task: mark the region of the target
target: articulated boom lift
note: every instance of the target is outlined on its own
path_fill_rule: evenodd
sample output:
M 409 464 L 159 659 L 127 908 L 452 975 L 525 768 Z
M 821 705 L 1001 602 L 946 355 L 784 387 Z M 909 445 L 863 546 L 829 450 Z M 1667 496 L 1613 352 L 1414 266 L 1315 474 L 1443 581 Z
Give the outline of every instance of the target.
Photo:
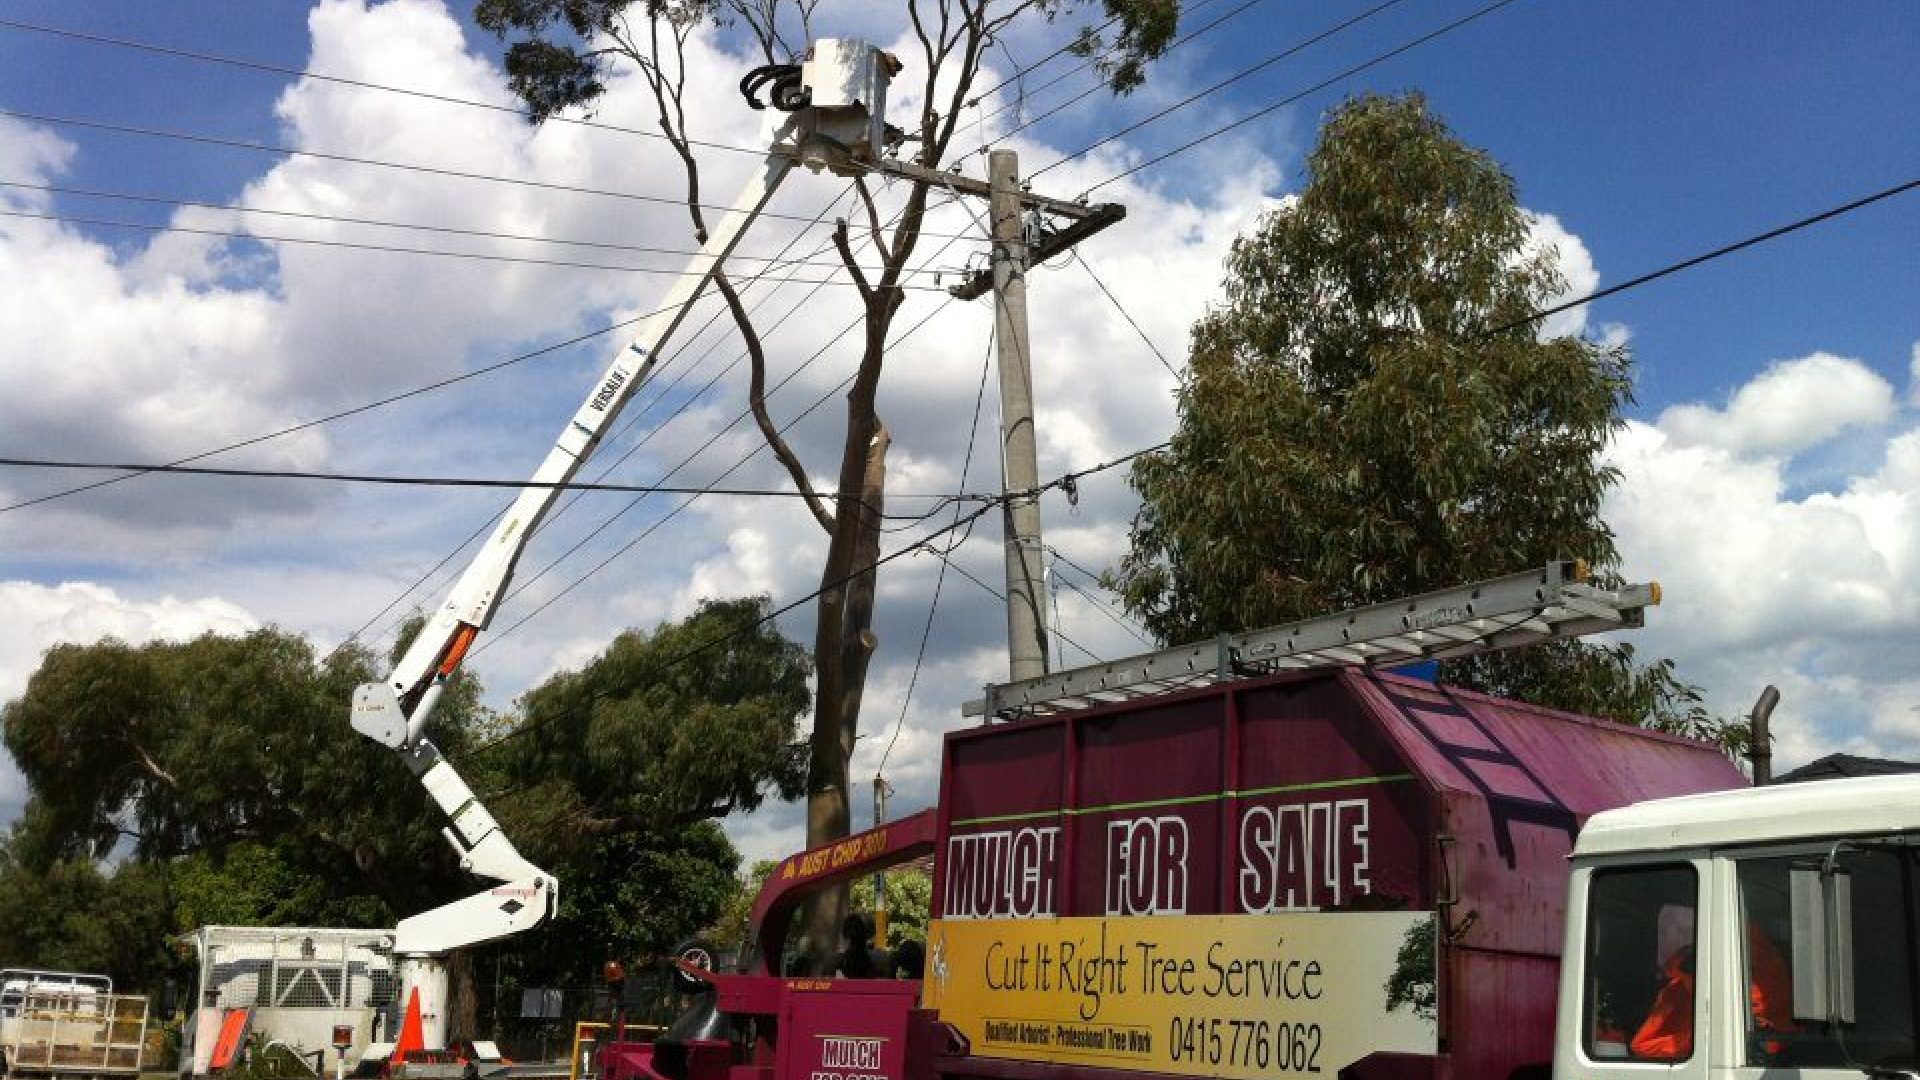
M 845 175 L 875 166 L 893 134 L 884 123 L 886 90 L 899 62 L 864 41 L 820 39 L 803 63 L 759 69 L 741 85 L 756 109 L 753 90 L 765 85 L 772 97 L 766 158 L 655 312 L 613 360 L 471 565 L 384 682 L 364 683 L 355 692 L 350 723 L 356 731 L 398 752 L 451 821 L 443 834 L 459 856 L 462 869 L 499 884 L 475 895 L 399 921 L 394 950 L 401 960 L 401 1001 L 419 1005 L 427 1047 L 445 1046 L 446 955 L 453 950 L 498 939 L 536 927 L 557 909 L 558 880 L 523 857 L 476 795 L 425 734 L 433 710 L 481 631 L 487 628 L 529 538 L 638 388 L 646 382 L 663 350 L 709 282 L 796 163 Z

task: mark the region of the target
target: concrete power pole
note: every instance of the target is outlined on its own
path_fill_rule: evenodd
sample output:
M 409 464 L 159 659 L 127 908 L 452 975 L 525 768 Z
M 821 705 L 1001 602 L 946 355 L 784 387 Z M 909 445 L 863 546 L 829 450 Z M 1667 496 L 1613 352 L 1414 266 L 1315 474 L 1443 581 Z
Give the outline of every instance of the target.
M 1120 204 L 1074 202 L 1021 190 L 1016 153 L 998 149 L 990 153 L 988 181 L 890 158 L 877 165 L 881 172 L 962 195 L 988 199 L 992 248 L 991 265 L 948 289 L 957 299 L 972 300 L 991 292 L 995 296 L 997 352 L 1001 391 L 1003 490 L 1017 494 L 1005 507 L 1005 553 L 1011 678 L 1016 681 L 1047 674 L 1047 621 L 1044 608 L 1041 533 L 1034 427 L 1025 280 L 1029 266 L 1063 254 L 1082 241 L 1123 220 L 1126 210 Z M 1029 238 L 1025 218 L 1030 210 L 1040 222 Z
M 992 234 L 991 272 L 995 302 L 997 357 L 1001 403 L 1001 430 L 1004 491 L 1013 493 L 1004 506 L 1004 541 L 1010 678 L 1016 682 L 1048 673 L 1046 616 L 1041 590 L 1042 569 L 1041 518 L 1036 488 L 1038 480 L 1026 298 L 1028 255 L 1016 152 L 996 149 L 989 154 L 989 209 Z

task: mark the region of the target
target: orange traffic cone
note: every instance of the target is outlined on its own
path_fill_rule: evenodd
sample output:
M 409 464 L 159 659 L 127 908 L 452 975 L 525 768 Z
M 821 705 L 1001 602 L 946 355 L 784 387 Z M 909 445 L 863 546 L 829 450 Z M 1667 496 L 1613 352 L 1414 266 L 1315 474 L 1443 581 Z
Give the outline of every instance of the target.
M 409 1051 L 425 1050 L 424 1029 L 418 986 L 411 990 L 399 1036 L 389 1059 L 389 1067 L 404 1065 Z

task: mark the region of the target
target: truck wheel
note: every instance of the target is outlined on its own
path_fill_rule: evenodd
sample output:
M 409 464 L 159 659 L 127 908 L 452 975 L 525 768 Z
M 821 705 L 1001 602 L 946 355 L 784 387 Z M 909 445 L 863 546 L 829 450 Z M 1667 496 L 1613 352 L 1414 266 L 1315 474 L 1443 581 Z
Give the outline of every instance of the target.
M 718 966 L 715 950 L 706 942 L 698 937 L 683 942 L 674 949 L 672 955 L 673 959 L 705 971 L 716 971 Z M 712 985 L 676 967 L 672 970 L 672 982 L 675 989 L 684 994 L 697 994 L 707 991 Z

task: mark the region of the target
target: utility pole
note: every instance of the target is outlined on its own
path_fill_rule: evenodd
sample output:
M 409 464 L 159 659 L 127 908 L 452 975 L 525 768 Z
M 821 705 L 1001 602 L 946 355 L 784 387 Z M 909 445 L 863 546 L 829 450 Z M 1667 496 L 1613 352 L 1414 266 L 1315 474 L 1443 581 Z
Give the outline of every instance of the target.
M 1049 669 L 1045 610 L 1041 590 L 1041 517 L 1037 491 L 1038 473 L 1034 426 L 1026 284 L 1028 256 L 1016 152 L 1002 149 L 989 153 L 989 212 L 992 235 L 991 270 L 995 304 L 997 359 L 1001 405 L 1001 434 L 1004 492 L 1003 519 L 1010 678 L 1016 681 L 1045 675 Z
M 956 299 L 973 300 L 992 291 L 995 298 L 997 355 L 1000 377 L 1003 465 L 1006 584 L 1010 671 L 1013 681 L 1044 676 L 1048 670 L 1039 507 L 1026 298 L 1027 269 L 1072 249 L 1075 245 L 1125 218 L 1122 205 L 1074 202 L 1022 190 L 1016 153 L 997 149 L 989 154 L 989 178 L 984 181 L 891 158 L 878 163 L 880 172 L 988 201 L 992 249 L 990 266 L 948 290 Z M 1029 239 L 1025 217 L 1030 210 L 1043 220 Z
M 889 913 L 887 893 L 887 877 L 884 867 L 874 874 L 874 944 L 877 949 L 887 949 Z M 874 793 L 874 825 L 876 829 L 887 821 L 887 799 L 893 789 L 879 774 L 873 779 Z

